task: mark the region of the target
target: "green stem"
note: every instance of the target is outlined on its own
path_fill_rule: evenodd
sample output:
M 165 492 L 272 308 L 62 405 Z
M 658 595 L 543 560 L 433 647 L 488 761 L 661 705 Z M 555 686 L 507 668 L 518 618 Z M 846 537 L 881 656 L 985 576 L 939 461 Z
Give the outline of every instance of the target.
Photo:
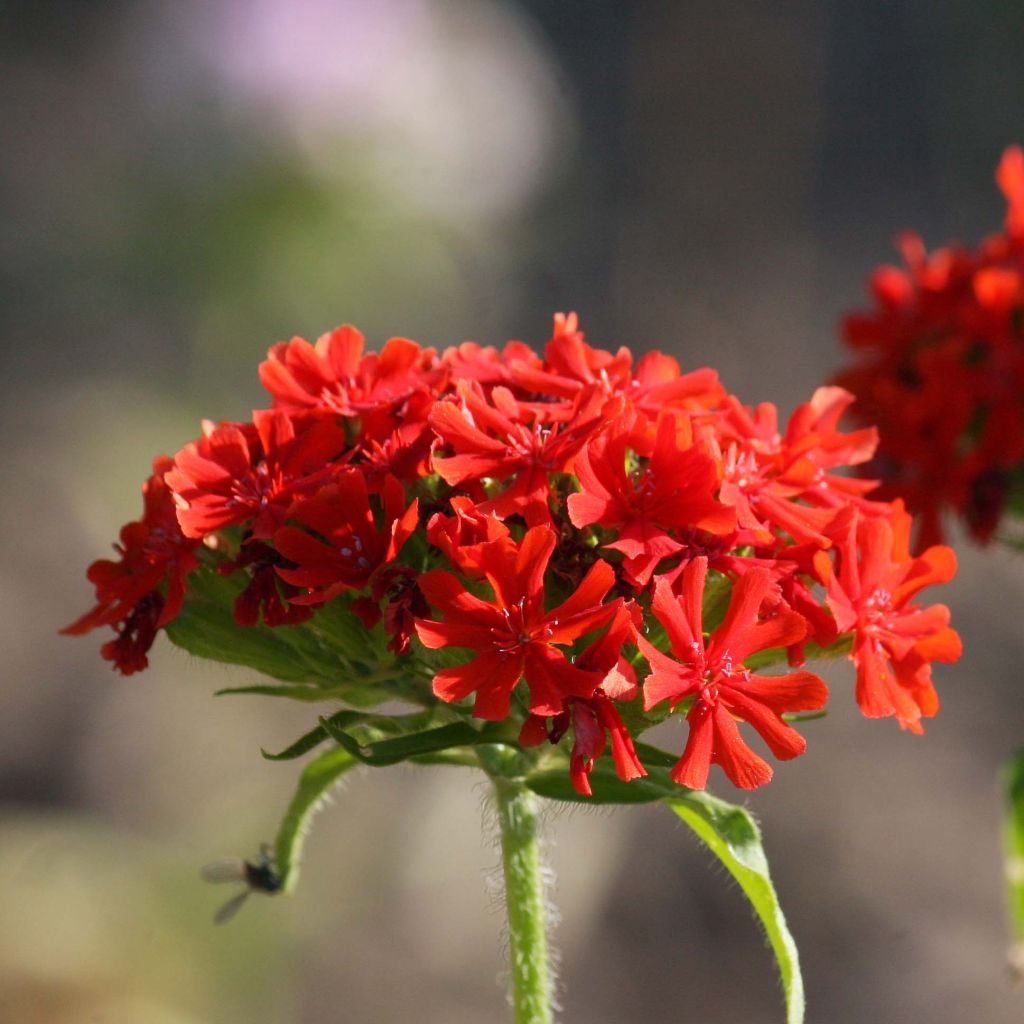
M 551 1024 L 553 1018 L 551 1002 L 553 975 L 549 962 L 540 836 L 539 799 L 519 779 L 492 775 L 497 798 L 507 907 L 511 982 L 515 1024 Z

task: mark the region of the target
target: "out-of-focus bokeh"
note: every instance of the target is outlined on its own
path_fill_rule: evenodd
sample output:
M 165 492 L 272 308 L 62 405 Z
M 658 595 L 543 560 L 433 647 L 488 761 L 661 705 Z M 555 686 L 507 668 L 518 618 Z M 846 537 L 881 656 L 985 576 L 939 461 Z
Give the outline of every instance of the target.
M 271 342 L 353 321 L 378 343 L 396 333 L 430 344 L 546 339 L 553 311 L 576 309 L 593 344 L 670 350 L 689 368 L 711 364 L 746 401 L 773 400 L 787 413 L 840 363 L 836 318 L 861 300 L 866 273 L 888 257 L 895 230 L 912 225 L 932 244 L 984 235 L 1003 215 L 991 174 L 1005 143 L 1024 142 L 1024 8 L 991 0 L 705 4 L 532 0 L 182 0 L 13 2 L 0 8 L 0 203 L 3 560 L 0 564 L 0 1020 L 20 1024 L 274 1024 L 412 1020 L 425 1024 L 503 1021 L 501 914 L 492 901 L 497 852 L 480 834 L 484 794 L 456 769 L 368 771 L 351 780 L 317 822 L 300 891 L 291 901 L 255 897 L 226 929 L 209 923 L 224 894 L 198 881 L 199 866 L 224 854 L 251 855 L 272 833 L 297 771 L 259 757 L 310 725 L 310 709 L 210 694 L 247 673 L 209 668 L 162 643 L 147 674 L 122 680 L 98 656 L 99 640 L 54 635 L 91 603 L 83 569 L 140 510 L 139 486 L 155 453 L 172 452 L 198 432 L 199 417 L 240 418 L 264 403 L 254 368 Z M 1024 559 L 961 547 L 962 571 L 949 597 L 967 652 L 959 665 L 936 670 L 944 709 L 921 739 L 856 714 L 848 665 L 827 666 L 834 711 L 806 728 L 811 750 L 747 802 L 762 819 L 778 886 L 804 958 L 811 1020 L 1009 1024 L 1024 1012 L 1005 970 L 997 768 L 1024 738 Z M 550 824 L 567 1022 L 778 1022 L 781 1005 L 770 958 L 742 899 L 671 815 L 650 809 L 556 815 Z

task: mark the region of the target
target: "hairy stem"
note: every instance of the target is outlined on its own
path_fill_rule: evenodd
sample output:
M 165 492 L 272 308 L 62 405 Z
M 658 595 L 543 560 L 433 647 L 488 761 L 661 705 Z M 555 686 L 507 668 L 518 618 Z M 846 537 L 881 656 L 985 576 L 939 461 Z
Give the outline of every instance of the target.
M 496 793 L 507 907 L 512 998 L 515 1024 L 551 1024 L 553 972 L 550 965 L 547 938 L 547 921 L 540 841 L 539 799 L 519 779 L 492 775 Z

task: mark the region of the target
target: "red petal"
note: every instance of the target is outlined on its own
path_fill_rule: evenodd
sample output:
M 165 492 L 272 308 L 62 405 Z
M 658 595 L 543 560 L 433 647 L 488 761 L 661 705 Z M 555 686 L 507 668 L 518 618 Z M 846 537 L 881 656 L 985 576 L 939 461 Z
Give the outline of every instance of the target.
M 701 656 L 704 652 L 702 629 L 702 604 L 707 568 L 707 558 L 701 557 L 693 560 L 687 565 L 683 575 L 683 599 L 678 598 L 673 591 L 670 583 L 663 577 L 656 580 L 652 611 L 665 628 L 675 654 L 688 662 L 694 657 L 694 644 Z
M 590 569 L 574 593 L 564 602 L 544 617 L 552 631 L 548 639 L 549 643 L 567 644 L 602 624 L 613 616 L 619 607 L 619 603 L 601 605 L 602 600 L 615 582 L 614 570 L 606 563 L 598 560 Z
M 741 737 L 737 724 L 725 707 L 720 703 L 713 712 L 715 732 L 715 747 L 714 760 L 721 766 L 733 784 L 742 789 L 754 789 L 770 781 L 773 776 L 773 768 L 748 747 Z
M 330 370 L 330 375 L 336 381 L 344 381 L 358 374 L 365 343 L 362 333 L 350 325 L 342 325 L 333 331 L 320 336 L 316 343 L 316 354 Z
M 715 729 L 710 709 L 698 700 L 688 714 L 689 734 L 683 754 L 671 771 L 671 777 L 678 783 L 691 789 L 700 790 L 706 788 L 715 742 Z

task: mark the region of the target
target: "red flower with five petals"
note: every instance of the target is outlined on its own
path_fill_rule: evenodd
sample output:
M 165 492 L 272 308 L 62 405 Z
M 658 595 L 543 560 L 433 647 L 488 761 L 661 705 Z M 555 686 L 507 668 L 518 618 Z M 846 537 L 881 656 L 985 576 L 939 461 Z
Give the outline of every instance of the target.
M 688 415 L 667 413 L 659 417 L 654 451 L 647 465 L 631 474 L 627 468 L 629 438 L 625 432 L 597 438 L 588 444 L 575 459 L 575 471 L 582 491 L 567 498 L 570 519 L 578 529 L 593 524 L 618 530 L 618 538 L 605 546 L 624 553 L 626 574 L 636 585 L 646 585 L 660 561 L 684 550 L 687 545 L 672 537 L 669 531 L 689 532 L 697 530 L 717 535 L 731 534 L 736 528 L 736 511 L 713 498 L 719 479 L 714 460 L 692 445 L 692 432 Z
M 321 336 L 314 345 L 299 337 L 274 345 L 259 368 L 260 380 L 274 398 L 275 407 L 296 411 L 327 411 L 344 416 L 357 417 L 397 407 L 428 382 L 428 369 L 436 362 L 434 349 L 423 350 L 416 342 L 402 338 L 393 338 L 386 342 L 381 352 L 364 354 L 365 341 L 361 332 L 348 324 Z
M 544 574 L 556 543 L 555 531 L 544 525 L 530 529 L 518 546 L 509 536 L 482 546 L 481 570 L 494 592 L 494 600 L 486 600 L 471 593 L 452 573 L 438 569 L 422 575 L 419 586 L 431 605 L 445 613 L 444 621 L 421 619 L 416 622 L 417 637 L 428 648 L 460 647 L 476 652 L 476 657 L 466 664 L 442 669 L 433 677 L 434 694 L 449 703 L 477 693 L 473 714 L 482 719 L 501 720 L 509 715 L 511 692 L 524 676 L 530 691 L 530 711 L 545 716 L 561 714 L 567 697 L 591 697 L 604 678 L 604 673 L 577 668 L 558 648 L 609 622 L 620 602 L 601 603 L 615 581 L 612 568 L 600 560 L 593 565 L 575 592 L 554 610 L 544 611 Z
M 590 698 L 572 697 L 567 702 L 567 709 L 549 721 L 542 715 L 531 714 L 524 723 L 519 738 L 523 746 L 536 746 L 547 740 L 556 745 L 572 725 L 573 744 L 570 756 L 570 778 L 577 793 L 592 795 L 589 776 L 597 759 L 604 753 L 610 736 L 613 764 L 620 779 L 627 781 L 648 775 L 636 752 L 631 735 L 615 705 L 615 701 L 631 701 L 637 696 L 638 686 L 634 670 L 622 654 L 622 647 L 634 639 L 636 624 L 634 620 L 639 611 L 634 604 L 620 606 L 609 629 L 585 650 L 575 662 L 581 668 L 603 673 L 603 683 Z
M 94 561 L 86 574 L 95 587 L 97 603 L 93 609 L 59 632 L 66 635 L 81 635 L 101 625 L 115 626 L 118 637 L 103 645 L 100 654 L 126 676 L 149 666 L 147 654 L 158 630 L 179 615 L 184 600 L 187 575 L 197 566 L 197 541 L 184 537 L 176 517 L 174 501 L 164 478 L 174 463 L 167 457 L 158 457 L 153 464 L 153 474 L 143 487 L 144 511 L 141 519 L 125 525 L 120 532 L 120 543 L 114 547 L 120 557 L 117 561 L 103 559 Z
M 772 585 L 771 572 L 760 567 L 749 570 L 735 583 L 726 617 L 705 644 L 703 633 L 702 608 L 708 560 L 698 557 L 687 566 L 682 579 L 682 599 L 677 597 L 666 580 L 656 581 L 652 610 L 668 634 L 674 658 L 660 652 L 641 635 L 636 639 L 652 670 L 644 684 L 644 702 L 647 710 L 667 699 L 673 708 L 685 699 L 694 701 L 687 715 L 690 731 L 685 750 L 670 774 L 675 781 L 694 789 L 704 789 L 712 762 L 720 765 L 734 785 L 748 790 L 771 780 L 774 770 L 745 744 L 735 720 L 744 720 L 758 732 L 778 759 L 788 760 L 804 752 L 807 741 L 781 718 L 783 713 L 818 709 L 826 703 L 828 692 L 820 677 L 805 671 L 774 677 L 759 676 L 743 666 L 744 659 L 758 651 L 788 646 L 802 639 L 808 628 L 802 616 L 792 611 L 778 611 L 764 620 L 758 615 Z
M 481 498 L 478 507 L 483 514 L 493 512 L 502 518 L 520 513 L 530 526 L 551 522 L 549 474 L 570 472 L 576 453 L 601 424 L 601 404 L 581 395 L 572 426 L 567 427 L 536 421 L 528 425 L 521 405 L 506 387 L 494 387 L 488 401 L 479 383 L 459 384 L 460 405 L 450 402 L 439 403 L 430 416 L 430 422 L 442 442 L 454 449 L 454 455 L 433 459 L 433 468 L 450 486 L 479 483 L 485 478 L 503 481 L 515 478 L 502 492 L 492 499 Z
M 222 527 L 252 520 L 252 536 L 266 540 L 283 521 L 288 508 L 297 496 L 317 486 L 331 467 L 327 464 L 345 449 L 344 432 L 331 422 L 296 423 L 287 413 L 277 410 L 253 412 L 254 429 L 231 425 L 213 427 L 199 441 L 188 444 L 176 455 L 174 468 L 166 474 L 166 482 L 174 493 L 181 529 L 187 537 L 201 538 Z
M 307 529 L 291 525 L 282 526 L 274 535 L 275 548 L 295 567 L 277 567 L 277 573 L 285 582 L 309 592 L 290 598 L 293 604 L 320 604 L 347 590 L 361 590 L 367 587 L 380 568 L 392 562 L 418 524 L 418 498 L 406 508 L 404 490 L 394 476 L 385 479 L 381 495 L 383 521 L 380 527 L 376 523 L 365 478 L 359 469 L 351 468 L 339 474 L 335 481 L 308 498 L 295 503 L 288 516 Z
M 816 555 L 816 565 L 828 588 L 827 600 L 841 632 L 854 632 L 852 657 L 857 669 L 856 698 L 865 717 L 895 716 L 901 727 L 916 733 L 924 732 L 919 719 L 935 715 L 940 702 L 931 681 L 931 661 L 955 662 L 963 652 L 959 636 L 949 625 L 949 609 L 941 604 L 924 608 L 910 602 L 926 586 L 951 580 L 956 571 L 956 556 L 950 548 L 936 544 L 914 559 L 909 554 L 911 518 L 897 501 L 890 518 L 854 516 L 839 547 L 839 569 L 836 573 L 824 551 Z

